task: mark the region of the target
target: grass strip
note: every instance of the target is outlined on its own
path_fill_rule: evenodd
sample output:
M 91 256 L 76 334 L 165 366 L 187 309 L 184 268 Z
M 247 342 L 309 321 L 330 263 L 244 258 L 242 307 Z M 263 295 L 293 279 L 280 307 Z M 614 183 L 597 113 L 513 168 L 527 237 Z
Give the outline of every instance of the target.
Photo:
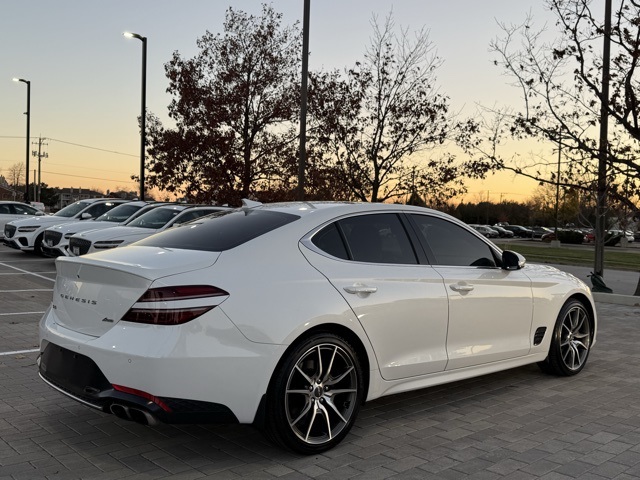
M 558 248 L 549 246 L 548 244 L 524 245 L 520 243 L 495 243 L 502 249 L 512 250 L 521 254 L 529 261 L 541 263 L 552 263 L 568 265 L 587 266 L 594 266 L 595 248 L 582 247 L 572 248 L 570 246 Z M 640 271 L 640 253 L 634 252 L 628 252 L 617 250 L 612 250 L 616 247 L 605 248 L 604 257 L 604 262 L 605 268 L 609 268 L 623 270 Z

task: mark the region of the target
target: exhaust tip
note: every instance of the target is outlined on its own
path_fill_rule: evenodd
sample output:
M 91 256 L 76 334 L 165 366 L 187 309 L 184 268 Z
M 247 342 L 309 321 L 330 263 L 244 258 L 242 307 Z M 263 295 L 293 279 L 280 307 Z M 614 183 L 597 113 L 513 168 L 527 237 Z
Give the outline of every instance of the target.
M 150 413 L 140 409 L 119 404 L 112 404 L 109 409 L 111 413 L 119 418 L 132 421 L 144 425 L 154 426 L 160 423 L 157 418 Z
M 130 418 L 128 413 L 127 408 L 122 405 L 116 404 L 112 404 L 110 407 L 110 412 L 119 418 L 129 420 Z
M 140 424 L 147 425 L 158 425 L 158 420 L 154 416 L 149 413 L 138 409 L 132 408 L 129 409 L 130 419 Z

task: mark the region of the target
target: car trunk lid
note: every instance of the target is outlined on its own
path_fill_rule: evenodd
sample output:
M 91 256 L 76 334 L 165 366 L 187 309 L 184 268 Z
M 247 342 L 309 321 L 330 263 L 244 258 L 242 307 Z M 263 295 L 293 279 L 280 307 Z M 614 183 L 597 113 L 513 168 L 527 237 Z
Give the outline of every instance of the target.
M 184 250 L 165 249 L 150 247 L 128 247 L 98 254 L 80 257 L 61 257 L 56 261 L 57 273 L 52 307 L 55 311 L 56 323 L 68 329 L 84 334 L 98 337 L 110 330 L 146 291 L 154 280 L 179 273 L 205 268 L 214 264 L 220 253 Z

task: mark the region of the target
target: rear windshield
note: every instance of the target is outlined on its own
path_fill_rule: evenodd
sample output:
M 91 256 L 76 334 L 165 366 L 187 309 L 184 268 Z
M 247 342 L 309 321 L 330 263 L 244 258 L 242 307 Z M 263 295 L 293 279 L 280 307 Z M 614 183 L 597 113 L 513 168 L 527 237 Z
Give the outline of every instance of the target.
M 291 214 L 266 210 L 234 210 L 209 216 L 181 226 L 173 228 L 134 243 L 138 246 L 145 246 L 219 252 L 231 249 L 244 243 L 296 220 L 301 217 Z

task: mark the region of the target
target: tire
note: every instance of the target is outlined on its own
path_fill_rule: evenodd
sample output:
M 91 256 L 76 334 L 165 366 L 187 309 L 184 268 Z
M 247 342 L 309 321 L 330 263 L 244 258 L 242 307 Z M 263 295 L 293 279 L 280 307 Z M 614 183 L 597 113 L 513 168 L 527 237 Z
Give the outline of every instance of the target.
M 330 449 L 342 441 L 352 427 L 362 403 L 364 382 L 361 366 L 357 353 L 346 340 L 333 334 L 323 333 L 314 335 L 294 347 L 281 363 L 272 380 L 267 397 L 265 432 L 270 439 L 281 446 L 302 454 L 316 454 Z
M 579 373 L 584 367 L 587 361 L 590 350 L 592 337 L 592 319 L 589 312 L 582 302 L 574 299 L 567 302 L 563 307 L 560 312 L 553 331 L 549 353 L 546 360 L 538 364 L 544 372 L 560 376 L 571 376 Z
M 37 236 L 34 242 L 34 248 L 33 252 L 37 255 L 42 256 L 44 256 L 42 249 L 43 233 L 41 233 L 41 234 Z

